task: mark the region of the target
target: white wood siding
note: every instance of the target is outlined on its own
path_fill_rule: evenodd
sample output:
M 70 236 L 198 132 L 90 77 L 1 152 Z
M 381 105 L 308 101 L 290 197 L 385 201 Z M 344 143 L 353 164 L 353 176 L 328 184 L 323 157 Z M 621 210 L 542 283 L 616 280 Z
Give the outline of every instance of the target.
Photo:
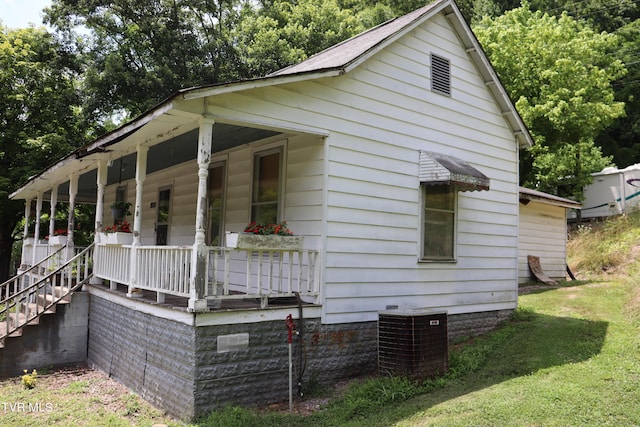
M 564 280 L 566 276 L 566 241 L 567 237 L 566 208 L 532 201 L 528 205 L 520 205 L 519 254 L 518 260 L 519 282 L 523 283 L 535 279 L 530 272 L 527 261 L 527 255 L 539 256 L 543 272 L 552 279 Z
M 327 155 L 323 317 L 326 323 L 335 323 L 376 320 L 378 311 L 390 305 L 409 308 L 428 307 L 458 313 L 515 308 L 517 300 L 517 239 L 518 217 L 517 151 L 515 139 L 490 93 L 445 18 L 438 16 L 345 75 L 218 96 L 209 100 L 207 110 L 221 120 L 267 123 L 276 128 L 298 129 L 311 126 L 327 132 Z M 487 175 L 491 181 L 491 191 L 459 193 L 457 263 L 419 263 L 420 193 L 417 175 L 420 149 L 440 152 L 462 158 Z M 446 97 L 430 91 L 429 56 L 432 52 L 450 60 L 452 68 L 452 97 Z M 304 209 L 303 203 L 297 201 L 294 209 Z
M 288 163 L 284 169 L 286 176 L 284 188 L 284 219 L 296 234 L 305 235 L 305 248 L 319 249 L 322 226 L 324 147 L 324 139 L 313 136 L 295 136 L 287 140 L 282 137 L 238 148 L 222 153 L 213 153 L 214 161 L 221 159 L 227 160 L 227 189 L 225 218 L 227 231 L 242 231 L 249 221 L 251 205 L 250 201 L 252 160 L 253 153 L 275 143 L 287 148 L 286 156 Z M 172 188 L 168 245 L 193 245 L 195 237 L 195 217 L 198 183 L 197 166 L 195 159 L 148 175 L 144 181 L 141 241 L 143 245 L 155 245 L 156 239 L 155 233 L 156 209 L 150 205 L 157 202 L 159 188 Z M 105 206 L 109 207 L 115 198 L 116 184 L 106 188 L 105 197 Z M 135 180 L 129 180 L 120 185 L 127 185 L 128 200 L 133 204 L 135 200 Z M 112 224 L 108 208 L 105 213 L 105 224 Z M 128 216 L 127 221 L 133 223 L 133 216 Z

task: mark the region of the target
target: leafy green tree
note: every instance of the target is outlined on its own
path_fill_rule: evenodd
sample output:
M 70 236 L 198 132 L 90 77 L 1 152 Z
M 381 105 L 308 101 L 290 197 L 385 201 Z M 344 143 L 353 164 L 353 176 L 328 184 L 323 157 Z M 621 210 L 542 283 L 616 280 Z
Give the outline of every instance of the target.
M 617 119 L 616 123 L 601 133 L 597 139 L 598 144 L 602 147 L 604 153 L 613 156 L 614 162 L 620 169 L 636 163 L 640 163 L 640 104 L 640 20 L 637 20 L 619 29 L 616 33 L 622 41 L 622 46 L 617 55 L 621 58 L 630 72 L 613 84 L 616 91 L 616 99 L 625 103 L 626 115 Z
M 588 23 L 598 32 L 602 31 L 613 32 L 619 28 L 633 21 L 639 17 L 638 12 L 637 0 L 582 0 L 578 1 L 574 0 L 530 0 L 530 6 L 532 10 L 539 10 L 558 17 L 565 13 L 577 20 L 583 21 Z
M 535 139 L 535 146 L 530 151 L 522 151 L 521 166 L 521 183 L 563 196 L 571 196 L 581 200 L 583 186 L 591 180 L 590 173 L 600 170 L 610 163 L 610 158 L 604 157 L 593 139 L 617 118 L 624 114 L 624 103 L 615 101 L 611 83 L 623 76 L 626 70 L 622 62 L 612 55 L 619 46 L 618 38 L 613 34 L 597 33 L 588 25 L 563 14 L 559 18 L 531 10 L 526 4 L 495 19 L 484 18 L 474 30 L 511 97 L 515 100 L 516 107 Z
M 341 8 L 335 0 L 300 0 L 296 2 L 276 0 L 261 9 L 246 13 L 235 32 L 235 37 L 242 52 L 242 61 L 251 76 L 262 76 L 289 65 L 299 62 L 320 51 L 361 32 L 364 28 L 351 10 Z
M 181 1 L 167 0 L 55 0 L 47 12 L 47 21 L 89 56 L 89 65 L 85 73 L 84 90 L 87 94 L 84 110 L 87 115 L 97 116 L 106 121 L 115 113 L 122 114 L 124 119 L 140 114 L 179 89 L 202 84 L 233 80 L 244 76 L 237 54 L 236 41 L 229 37 L 243 9 L 240 0 L 185 0 Z M 77 36 L 82 29 L 85 35 Z
M 30 176 L 61 157 L 83 141 L 83 128 L 79 118 L 80 95 L 75 83 L 80 67 L 76 56 L 68 51 L 50 34 L 43 29 L 33 28 L 10 30 L 0 24 L 0 124 L 0 282 L 8 278 L 11 248 L 16 237 L 16 228 L 24 214 L 24 202 L 9 200 L 8 195 Z

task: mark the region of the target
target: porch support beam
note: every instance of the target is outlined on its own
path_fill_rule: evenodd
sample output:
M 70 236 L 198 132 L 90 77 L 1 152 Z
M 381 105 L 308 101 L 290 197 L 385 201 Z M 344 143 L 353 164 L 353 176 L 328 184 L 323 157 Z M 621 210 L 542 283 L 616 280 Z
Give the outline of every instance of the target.
M 214 120 L 203 118 L 200 123 L 199 131 L 197 161 L 198 167 L 198 187 L 195 226 L 195 239 L 192 253 L 190 283 L 190 296 L 188 304 L 188 310 L 194 312 L 207 310 L 207 302 L 205 298 L 205 288 L 207 284 L 207 264 L 208 252 L 205 241 L 205 218 L 207 206 L 207 194 L 208 172 L 211 159 L 213 130 Z
M 78 189 L 78 180 L 79 178 L 77 174 L 71 174 L 69 181 L 69 200 L 68 213 L 67 236 L 66 256 L 66 260 L 70 260 L 73 256 L 74 252 L 74 239 L 75 217 L 75 200 L 77 195 Z
M 23 268 L 27 263 L 33 260 L 27 260 L 25 254 L 26 256 L 25 244 L 26 240 L 29 236 L 29 227 L 31 211 L 31 207 L 32 199 L 26 199 L 25 202 L 25 208 L 24 215 L 25 221 L 23 231 L 23 243 L 22 256 L 21 263 Z
M 50 205 L 50 209 L 49 232 L 49 236 L 53 236 L 55 229 L 55 219 L 57 203 L 59 185 L 55 185 L 52 189 L 51 196 Z
M 40 232 L 40 220 L 42 212 L 43 194 L 42 192 L 38 192 L 36 200 L 36 220 L 34 232 L 34 242 L 39 238 Z M 35 265 L 39 260 L 36 259 L 37 255 L 35 249 L 32 253 L 31 265 Z
M 135 287 L 137 274 L 137 250 L 141 243 L 142 211 L 142 203 L 144 184 L 147 172 L 147 160 L 149 147 L 141 145 L 137 145 L 136 168 L 136 191 L 133 228 L 133 240 L 131 250 L 129 283 L 127 297 L 142 297 L 142 290 Z
M 98 164 L 96 185 L 97 183 L 96 203 L 95 224 L 94 243 L 100 243 L 100 232 L 103 228 L 104 214 L 104 197 L 108 173 L 108 162 L 105 160 L 101 160 Z M 103 280 L 95 276 L 92 277 L 90 284 L 102 284 Z M 117 283 L 113 281 L 110 281 L 110 289 L 114 291 L 117 287 Z
M 104 215 L 104 197 L 106 185 L 107 183 L 108 167 L 107 161 L 99 161 L 97 172 L 97 182 L 96 180 L 97 187 L 96 202 L 95 225 L 95 242 L 97 243 L 99 239 L 99 234 L 103 227 Z

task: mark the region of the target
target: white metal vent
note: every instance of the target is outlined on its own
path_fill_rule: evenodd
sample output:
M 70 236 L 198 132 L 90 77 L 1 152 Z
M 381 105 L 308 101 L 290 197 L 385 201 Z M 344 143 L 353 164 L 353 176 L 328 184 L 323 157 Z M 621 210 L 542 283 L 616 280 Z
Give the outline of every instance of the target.
M 451 80 L 450 61 L 437 55 L 431 54 L 431 85 L 432 91 L 448 96 L 451 96 Z

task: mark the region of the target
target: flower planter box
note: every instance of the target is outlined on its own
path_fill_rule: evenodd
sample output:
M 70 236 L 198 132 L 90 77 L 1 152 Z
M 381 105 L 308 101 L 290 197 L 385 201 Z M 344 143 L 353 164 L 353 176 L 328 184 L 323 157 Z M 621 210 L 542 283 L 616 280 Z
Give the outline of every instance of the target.
M 244 233 L 226 233 L 226 245 L 229 247 L 243 250 L 290 251 L 298 251 L 302 249 L 304 236 L 263 235 Z
M 30 238 L 25 238 L 23 244 L 29 246 L 33 246 L 35 242 L 35 239 L 32 237 L 28 237 Z
M 61 235 L 57 235 L 55 236 L 50 236 L 49 239 L 49 245 L 60 246 L 65 245 L 67 241 L 67 236 Z
M 133 233 L 115 232 L 112 233 L 100 233 L 100 243 L 110 245 L 131 245 L 133 241 Z

